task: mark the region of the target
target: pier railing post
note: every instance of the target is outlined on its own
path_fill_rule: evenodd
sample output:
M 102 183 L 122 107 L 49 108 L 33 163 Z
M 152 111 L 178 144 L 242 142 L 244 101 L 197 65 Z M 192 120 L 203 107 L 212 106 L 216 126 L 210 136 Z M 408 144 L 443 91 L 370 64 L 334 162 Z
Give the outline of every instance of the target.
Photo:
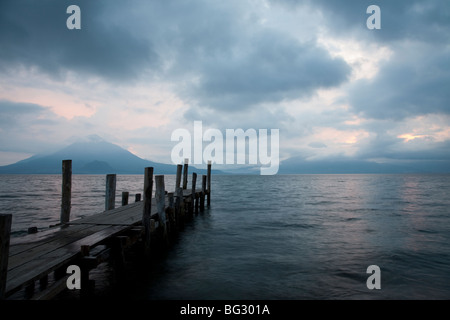
M 192 175 L 192 185 L 191 198 L 190 209 L 190 213 L 194 212 L 197 213 L 198 211 L 198 207 L 196 206 L 195 205 L 196 195 L 196 187 L 197 173 L 194 172 Z M 195 211 L 194 209 L 194 205 L 195 206 Z
M 188 177 L 188 161 L 189 161 L 186 157 L 184 165 L 183 180 L 183 189 L 187 189 Z
M 146 257 L 150 257 L 150 251 L 151 229 L 151 206 L 153 187 L 153 167 L 145 167 L 144 184 L 144 190 L 143 194 L 144 202 L 143 208 L 142 223 L 144 227 L 144 248 Z
M 211 160 L 208 161 L 207 170 L 207 204 L 208 208 L 210 206 L 211 190 L 211 169 L 212 163 L 211 165 Z
M 71 203 L 71 197 L 72 175 L 72 160 L 63 160 L 62 163 L 62 200 L 61 204 L 60 223 L 62 224 L 66 223 L 70 221 Z
M 168 207 L 166 210 L 168 221 L 168 232 L 171 237 L 175 234 L 176 228 L 175 214 L 175 210 L 174 205 L 175 207 L 174 198 L 174 193 L 169 191 L 168 196 Z
M 206 189 L 207 181 L 207 177 L 206 175 L 202 175 L 202 189 L 200 203 L 200 211 L 204 211 L 205 199 Z
M 163 236 L 166 241 L 167 239 L 167 231 L 165 207 L 165 192 L 164 175 L 156 175 L 155 178 L 156 188 L 155 193 L 155 197 L 157 212 L 159 216 L 159 220 L 161 225 L 163 229 Z
M 129 196 L 129 192 L 122 192 L 122 206 L 124 206 L 128 205 Z
M 12 218 L 12 214 L 0 214 L 0 300 L 4 299 L 6 294 L 6 285 L 8 265 L 9 251 L 10 239 Z
M 111 210 L 115 208 L 115 203 L 116 183 L 116 174 L 107 174 L 106 179 L 106 184 L 105 205 L 105 211 Z
M 175 189 L 176 191 L 179 186 L 180 188 L 181 182 L 182 173 L 183 169 L 183 165 L 179 164 L 178 166 L 177 164 L 176 180 Z
M 181 187 L 177 187 L 176 190 L 176 199 L 175 203 L 176 219 L 177 228 L 178 230 L 182 228 L 183 227 L 184 219 L 184 212 L 183 195 L 183 191 Z
M 141 200 L 141 195 L 142 194 L 138 193 L 136 194 L 135 195 L 135 202 L 140 202 Z

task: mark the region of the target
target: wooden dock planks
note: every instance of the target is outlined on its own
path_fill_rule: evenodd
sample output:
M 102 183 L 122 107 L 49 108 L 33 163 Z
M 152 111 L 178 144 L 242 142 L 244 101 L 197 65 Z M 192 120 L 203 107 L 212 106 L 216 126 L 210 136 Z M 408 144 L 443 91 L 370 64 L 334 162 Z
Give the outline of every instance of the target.
M 207 195 L 209 207 L 211 162 L 208 162 L 208 175 L 202 175 L 202 189 L 196 189 L 197 174 L 193 173 L 192 188 L 187 190 L 188 170 L 188 158 L 183 165 L 177 165 L 175 192 L 165 192 L 164 175 L 156 175 L 156 189 L 153 194 L 153 167 L 145 168 L 144 183 L 144 201 L 140 201 L 140 194 L 136 196 L 136 203 L 128 204 L 129 192 L 122 192 L 122 207 L 115 208 L 115 194 L 116 174 L 107 174 L 107 185 L 105 197 L 105 211 L 70 221 L 71 195 L 71 160 L 63 160 L 63 183 L 60 224 L 42 232 L 32 234 L 19 238 L 10 239 L 11 215 L 0 215 L 0 300 L 9 297 L 24 287 L 27 297 L 35 299 L 55 296 L 57 292 L 65 288 L 64 280 L 68 276 L 64 273 L 68 265 L 80 263 L 82 267 L 82 283 L 87 284 L 89 270 L 96 267 L 102 261 L 112 258 L 120 271 L 120 261 L 123 257 L 123 250 L 140 239 L 144 245 L 144 255 L 149 258 L 152 240 L 158 234 L 162 234 L 165 243 L 169 244 L 168 233 L 179 230 L 186 217 L 198 212 L 198 206 L 200 201 L 200 211 L 203 211 L 205 198 Z M 55 271 L 55 280 L 52 286 L 48 287 L 48 275 Z M 38 279 L 42 291 L 34 293 L 35 283 Z M 181 175 L 183 170 L 183 185 L 181 188 Z
M 144 202 L 140 201 L 124 206 L 77 219 L 42 234 L 32 234 L 16 240 L 12 239 L 10 247 L 6 287 L 6 297 L 39 279 L 81 257 L 81 246 L 94 247 L 110 238 L 121 234 L 137 226 L 142 225 L 142 213 Z M 193 190 L 183 190 L 183 201 L 190 201 Z M 156 201 L 152 201 L 151 213 L 157 213 Z M 195 197 L 200 197 L 202 190 L 197 188 Z M 169 202 L 167 194 L 165 203 Z
M 12 293 L 32 282 L 41 278 L 51 272 L 73 260 L 80 257 L 81 253 L 80 249 L 82 245 L 95 246 L 110 237 L 125 231 L 122 226 L 96 226 L 102 229 L 94 233 L 92 228 L 93 233 L 78 240 L 67 243 L 63 241 L 59 245 L 53 246 L 45 245 L 37 247 L 38 251 L 33 251 L 34 257 L 26 256 L 26 261 L 19 261 L 16 266 L 12 266 L 13 268 L 8 270 L 7 279 L 6 292 Z

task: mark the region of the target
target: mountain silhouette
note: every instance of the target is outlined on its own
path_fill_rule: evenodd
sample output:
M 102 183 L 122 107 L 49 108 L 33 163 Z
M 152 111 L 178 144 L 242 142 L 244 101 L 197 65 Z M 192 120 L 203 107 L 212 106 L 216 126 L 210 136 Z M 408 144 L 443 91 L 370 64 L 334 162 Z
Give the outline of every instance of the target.
M 176 174 L 176 166 L 174 165 L 155 162 L 143 159 L 122 148 L 119 146 L 106 141 L 95 135 L 91 135 L 82 140 L 79 140 L 56 152 L 48 155 L 36 155 L 13 164 L 4 166 L 0 166 L 0 174 L 60 174 L 62 169 L 62 160 L 72 159 L 72 172 L 75 174 L 104 174 L 108 173 L 123 174 L 143 174 L 146 167 L 154 167 L 155 174 Z M 195 168 L 198 174 L 206 172 L 206 170 L 199 170 Z

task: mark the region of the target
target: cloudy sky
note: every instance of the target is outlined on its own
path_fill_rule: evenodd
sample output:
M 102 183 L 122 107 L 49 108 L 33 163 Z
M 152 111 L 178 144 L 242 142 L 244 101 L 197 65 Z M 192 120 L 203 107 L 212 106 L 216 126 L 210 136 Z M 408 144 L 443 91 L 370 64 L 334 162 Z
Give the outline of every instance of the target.
M 445 0 L 225 0 L 120 1 L 0 0 L 0 165 L 12 163 L 38 153 L 51 152 L 83 136 L 96 134 L 146 159 L 169 163 L 171 151 L 176 143 L 171 141 L 171 133 L 178 128 L 193 129 L 193 121 L 203 121 L 203 128 L 232 129 L 280 129 L 280 158 L 298 157 L 307 160 L 342 158 L 385 162 L 403 160 L 450 160 L 450 2 Z M 67 7 L 74 4 L 81 8 L 81 30 L 70 30 L 66 27 Z M 368 6 L 373 4 L 381 7 L 381 30 L 369 30 L 366 25 Z

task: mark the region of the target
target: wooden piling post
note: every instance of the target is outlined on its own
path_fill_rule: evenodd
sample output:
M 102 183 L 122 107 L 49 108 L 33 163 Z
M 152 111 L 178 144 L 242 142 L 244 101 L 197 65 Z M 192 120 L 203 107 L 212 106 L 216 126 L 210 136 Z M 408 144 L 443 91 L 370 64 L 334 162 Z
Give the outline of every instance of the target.
M 81 245 L 80 249 L 80 253 L 82 257 L 80 261 L 80 267 L 81 271 L 80 280 L 81 291 L 80 292 L 80 296 L 82 299 L 86 299 L 90 298 L 93 292 L 95 285 L 95 280 L 89 279 L 89 274 L 90 270 L 94 268 L 96 265 L 95 257 L 90 257 L 90 245 Z
M 147 258 L 150 256 L 150 251 L 151 229 L 151 203 L 153 188 L 153 167 L 145 167 L 144 184 L 144 203 L 143 208 L 142 223 L 144 227 L 144 246 L 145 254 Z
M 173 209 L 174 207 L 174 194 L 173 192 L 169 192 L 168 195 L 169 204 L 169 208 Z
M 39 286 L 40 290 L 45 290 L 43 289 L 47 288 L 48 284 L 48 275 L 44 275 L 40 280 L 39 278 Z
M 190 213 L 194 212 L 194 208 L 196 196 L 196 185 L 197 173 L 194 172 L 192 175 L 192 185 L 191 198 L 190 209 Z M 196 209 L 195 212 L 196 213 L 197 213 Z
M 63 160 L 62 163 L 62 200 L 61 204 L 60 223 L 63 224 L 69 222 L 70 218 L 71 204 L 71 197 L 72 175 L 72 160 Z
M 200 211 L 204 211 L 205 200 L 206 190 L 207 181 L 207 177 L 206 175 L 202 175 L 202 188 L 200 204 Z
M 141 200 L 141 195 L 142 194 L 138 193 L 136 194 L 135 195 L 135 202 L 140 202 Z
M 169 191 L 168 196 L 168 207 L 166 210 L 167 215 L 168 219 L 168 231 L 169 235 L 173 236 L 175 234 L 176 228 L 175 209 L 174 193 Z
M 125 279 L 125 257 L 124 248 L 126 244 L 127 240 L 127 236 L 117 236 L 112 239 L 112 260 L 114 272 L 114 276 L 115 280 L 118 284 L 123 284 Z
M 182 175 L 183 165 L 179 164 L 178 166 L 177 164 L 176 180 L 175 189 L 176 191 L 179 186 L 180 188 L 181 183 L 181 179 Z
M 163 237 L 165 241 L 168 241 L 167 234 L 167 222 L 165 208 L 165 192 L 164 175 L 156 175 L 155 178 L 156 187 L 155 192 L 155 198 L 157 211 L 159 216 L 159 220 L 161 225 L 163 229 Z
M 128 205 L 129 196 L 129 192 L 122 192 L 122 206 L 124 206 Z
M 211 160 L 208 160 L 207 171 L 207 206 L 210 207 L 211 189 L 211 169 L 212 165 Z
M 29 227 L 27 231 L 28 234 L 34 234 L 38 232 L 38 228 L 35 226 L 31 227 Z
M 181 227 L 180 221 L 181 217 L 181 204 L 182 196 L 181 197 L 180 195 L 179 188 L 181 191 L 181 195 L 182 195 L 181 184 L 182 173 L 183 169 L 183 165 L 179 164 L 180 165 L 177 165 L 176 179 L 175 188 L 175 198 L 176 196 L 175 203 L 175 217 L 177 229 Z
M 188 177 L 188 161 L 189 161 L 186 157 L 184 165 L 183 180 L 183 189 L 187 189 Z
M 12 214 L 0 214 L 0 300 L 5 298 L 6 290 L 6 285 L 8 265 L 9 251 L 10 239 L 12 218 Z
M 175 206 L 176 218 L 177 228 L 180 229 L 183 227 L 184 219 L 184 215 L 183 196 L 183 191 L 181 187 L 177 187 L 176 190 L 176 197 Z
M 157 211 L 160 217 L 160 221 L 164 224 L 166 223 L 165 210 L 164 212 L 165 206 L 165 192 L 164 175 L 156 175 L 155 178 L 156 187 L 155 194 L 155 198 L 157 209 Z
M 116 174 L 107 174 L 106 179 L 106 184 L 105 205 L 105 211 L 111 210 L 115 208 L 115 203 L 116 183 Z

